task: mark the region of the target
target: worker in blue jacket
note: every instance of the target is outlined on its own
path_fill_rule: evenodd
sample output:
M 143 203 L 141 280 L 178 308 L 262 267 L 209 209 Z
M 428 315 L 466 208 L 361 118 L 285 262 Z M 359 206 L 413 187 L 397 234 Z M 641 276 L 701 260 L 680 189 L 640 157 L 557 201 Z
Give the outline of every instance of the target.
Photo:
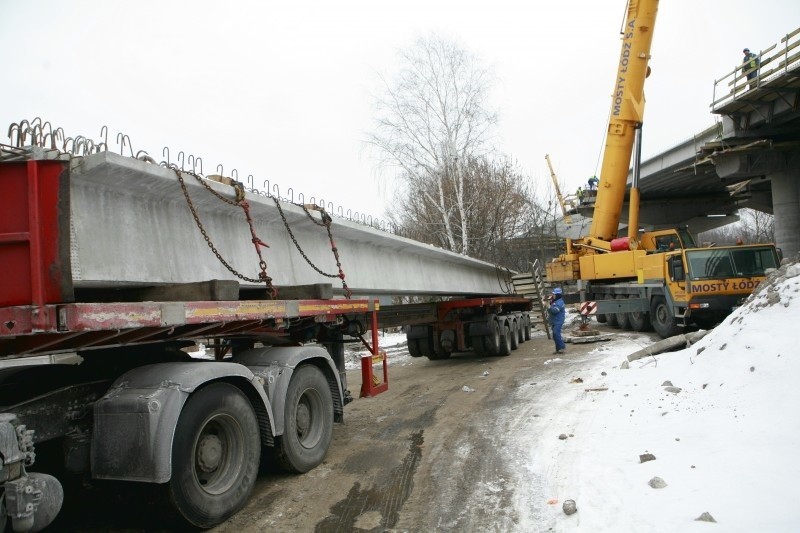
M 564 324 L 566 314 L 564 301 L 562 300 L 563 293 L 561 288 L 554 288 L 552 294 L 549 299 L 549 309 L 550 323 L 552 327 L 554 340 L 556 349 L 555 354 L 564 353 L 566 347 L 562 337 L 561 331 Z

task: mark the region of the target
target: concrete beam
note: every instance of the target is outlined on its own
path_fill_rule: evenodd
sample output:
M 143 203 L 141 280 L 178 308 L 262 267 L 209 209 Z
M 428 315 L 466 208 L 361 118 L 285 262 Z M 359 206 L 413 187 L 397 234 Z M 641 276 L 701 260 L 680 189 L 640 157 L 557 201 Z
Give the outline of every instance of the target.
M 175 171 L 135 159 L 106 152 L 73 159 L 71 174 L 72 277 L 77 288 L 131 286 L 236 279 L 213 253 L 203 236 L 188 206 Z M 504 290 L 494 265 L 380 231 L 367 226 L 335 218 L 332 231 L 349 287 L 357 294 L 502 294 Z M 314 222 L 301 207 L 281 201 L 285 223 L 272 197 L 247 194 L 256 235 L 270 246 L 261 250 L 274 285 L 304 285 L 328 282 L 341 292 L 340 282 L 317 273 L 304 259 L 303 254 L 320 270 L 335 275 L 338 271 L 326 229 L 314 223 L 320 221 L 320 213 L 313 213 Z M 227 204 L 211 194 L 193 176 L 182 174 L 199 221 L 221 257 L 244 276 L 258 279 L 259 262 L 242 208 Z M 206 181 L 207 185 L 223 197 L 233 198 L 233 188 L 213 181 Z M 287 230 L 287 224 L 303 253 L 297 250 Z M 254 288 L 263 284 L 242 282 Z

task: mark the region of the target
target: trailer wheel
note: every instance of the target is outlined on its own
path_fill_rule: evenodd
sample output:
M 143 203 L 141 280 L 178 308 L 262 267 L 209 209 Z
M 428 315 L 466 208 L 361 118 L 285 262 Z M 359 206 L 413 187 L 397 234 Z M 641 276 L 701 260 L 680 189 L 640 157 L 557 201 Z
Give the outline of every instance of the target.
M 506 356 L 510 355 L 512 348 L 512 332 L 509 322 L 508 324 L 507 320 L 503 326 L 503 333 L 500 338 L 500 345 L 499 356 Z
M 516 350 L 519 346 L 519 339 L 520 333 L 518 321 L 513 319 L 509 319 L 507 323 L 510 331 L 510 335 L 509 342 L 511 350 Z
M 430 359 L 436 358 L 436 354 L 433 339 L 433 332 L 428 328 L 427 336 L 425 337 L 416 339 L 421 355 L 428 357 Z
M 187 401 L 176 424 L 172 452 L 172 476 L 166 487 L 169 502 L 178 515 L 195 527 L 208 528 L 218 524 L 230 517 L 244 505 L 251 494 L 258 472 L 261 448 L 259 427 L 253 408 L 244 394 L 235 386 L 225 383 L 214 383 L 197 391 Z
M 607 323 L 607 318 L 605 314 L 598 314 L 594 316 L 596 317 L 595 318 L 598 323 Z
M 500 322 L 494 318 L 490 327 L 490 333 L 484 340 L 486 349 L 490 355 L 494 356 L 501 355 L 501 350 L 502 338 L 503 336 Z
M 656 332 L 663 338 L 668 338 L 679 334 L 681 330 L 677 325 L 670 309 L 666 302 L 665 298 L 661 296 L 655 296 L 651 302 L 651 311 L 650 315 L 652 324 Z
M 531 338 L 531 322 L 530 315 L 525 315 L 524 320 L 524 337 L 526 341 L 530 340 Z
M 418 339 L 407 339 L 408 349 L 410 357 L 423 357 L 419 347 Z
M 474 353 L 477 355 L 482 357 L 488 354 L 485 343 L 486 336 L 480 335 L 471 336 L 471 345 Z
M 291 378 L 287 391 L 284 411 L 285 421 L 284 433 L 275 439 L 276 454 L 279 464 L 286 470 L 299 473 L 307 472 L 320 464 L 326 455 L 331 441 L 334 415 L 331 391 L 327 380 L 320 369 L 312 365 L 305 365 L 296 369 Z
M 516 321 L 517 325 L 518 345 L 522 345 L 525 341 L 524 330 L 524 318 L 522 315 L 518 315 L 518 317 Z

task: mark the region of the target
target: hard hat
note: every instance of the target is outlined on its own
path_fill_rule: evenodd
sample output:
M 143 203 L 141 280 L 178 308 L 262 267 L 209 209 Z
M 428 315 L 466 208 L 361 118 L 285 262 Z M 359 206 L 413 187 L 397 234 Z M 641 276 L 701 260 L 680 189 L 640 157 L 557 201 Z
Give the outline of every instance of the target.
M 554 288 L 552 292 L 555 295 L 561 295 L 562 293 L 562 289 L 560 288 Z
M 743 53 L 748 53 L 750 52 L 749 48 L 744 48 Z

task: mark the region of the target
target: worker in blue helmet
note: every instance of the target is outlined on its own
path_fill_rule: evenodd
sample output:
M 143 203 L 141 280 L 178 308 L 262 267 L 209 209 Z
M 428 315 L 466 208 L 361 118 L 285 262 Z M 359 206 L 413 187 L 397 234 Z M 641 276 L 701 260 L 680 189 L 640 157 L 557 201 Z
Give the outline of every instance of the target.
M 553 333 L 553 337 L 555 344 L 555 354 L 564 353 L 566 346 L 563 340 L 561 331 L 564 324 L 566 314 L 564 301 L 562 297 L 563 293 L 561 288 L 554 288 L 549 299 L 549 306 L 548 310 Z

